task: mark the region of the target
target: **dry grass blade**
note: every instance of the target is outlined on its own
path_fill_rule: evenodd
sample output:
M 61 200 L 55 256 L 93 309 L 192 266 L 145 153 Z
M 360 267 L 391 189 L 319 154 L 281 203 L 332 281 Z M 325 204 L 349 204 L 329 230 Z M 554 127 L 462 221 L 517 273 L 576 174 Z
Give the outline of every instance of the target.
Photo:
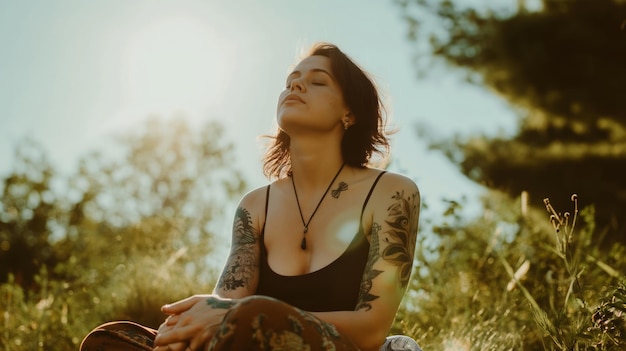
M 539 326 L 547 333 L 551 336 L 555 335 L 556 331 L 554 326 L 547 316 L 546 312 L 541 308 L 532 295 L 521 283 L 517 278 L 513 269 L 503 256 L 498 252 L 497 253 L 498 257 L 502 263 L 507 273 L 521 291 L 529 303 L 534 316 Z

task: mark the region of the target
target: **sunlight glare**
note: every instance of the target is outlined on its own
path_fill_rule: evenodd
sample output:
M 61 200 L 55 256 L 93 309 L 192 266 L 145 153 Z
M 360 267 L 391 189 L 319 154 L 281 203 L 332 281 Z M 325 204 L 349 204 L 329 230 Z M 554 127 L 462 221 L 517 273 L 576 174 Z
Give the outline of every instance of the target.
M 209 24 L 191 16 L 179 16 L 162 19 L 141 28 L 130 37 L 127 53 L 127 101 L 132 110 L 146 110 L 152 112 L 164 112 L 169 113 L 173 110 L 189 112 L 203 111 L 220 100 L 221 89 L 232 69 L 230 55 L 231 49 L 226 39 L 220 36 Z
M 354 238 L 357 232 L 358 232 L 359 224 L 358 220 L 342 219 L 336 223 L 338 235 L 332 245 L 337 248 L 342 248 L 342 250 L 348 247 L 348 246 Z

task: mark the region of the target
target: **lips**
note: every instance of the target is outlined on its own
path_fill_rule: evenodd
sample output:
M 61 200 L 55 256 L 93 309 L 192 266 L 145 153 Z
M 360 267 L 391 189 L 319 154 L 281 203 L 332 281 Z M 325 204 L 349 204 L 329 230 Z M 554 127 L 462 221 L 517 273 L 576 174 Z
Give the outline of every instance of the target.
M 295 94 L 288 94 L 283 101 L 283 103 L 286 103 L 292 101 L 303 103 L 305 103 L 303 99 L 297 95 Z

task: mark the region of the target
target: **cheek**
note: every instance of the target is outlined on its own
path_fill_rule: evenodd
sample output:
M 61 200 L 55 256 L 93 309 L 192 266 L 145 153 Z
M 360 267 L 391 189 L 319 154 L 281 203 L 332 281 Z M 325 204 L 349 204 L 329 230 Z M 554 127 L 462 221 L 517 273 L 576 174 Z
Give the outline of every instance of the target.
M 341 116 L 342 118 L 345 113 L 346 110 L 347 112 L 347 107 L 341 99 L 334 98 L 328 100 L 328 105 L 327 103 L 326 107 L 332 114 Z

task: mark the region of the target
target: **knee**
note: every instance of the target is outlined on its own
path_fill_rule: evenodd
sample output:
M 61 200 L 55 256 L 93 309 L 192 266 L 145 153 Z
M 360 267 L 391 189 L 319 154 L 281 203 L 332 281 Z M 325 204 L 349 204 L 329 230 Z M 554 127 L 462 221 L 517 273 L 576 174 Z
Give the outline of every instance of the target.
M 288 327 L 288 321 L 287 315 L 294 311 L 294 307 L 273 298 L 255 295 L 241 299 L 233 306 L 232 306 L 224 317 L 218 330 L 207 349 L 210 350 L 255 350 L 268 349 L 270 340 L 268 335 L 273 335 L 275 330 L 282 330 Z M 268 347 L 261 347 L 264 345 Z
M 279 323 L 290 315 L 299 315 L 301 311 L 290 305 L 277 299 L 270 297 L 258 295 L 254 295 L 242 299 L 230 309 L 223 319 L 223 323 L 246 324 L 251 324 L 256 325 L 260 323 L 264 324 L 267 323 L 273 324 L 278 322 Z
M 293 307 L 281 301 L 271 297 L 257 295 L 253 295 L 242 299 L 235 305 L 231 309 L 229 314 L 238 315 L 260 315 L 258 314 L 272 315 L 278 312 L 283 311 L 293 310 Z

